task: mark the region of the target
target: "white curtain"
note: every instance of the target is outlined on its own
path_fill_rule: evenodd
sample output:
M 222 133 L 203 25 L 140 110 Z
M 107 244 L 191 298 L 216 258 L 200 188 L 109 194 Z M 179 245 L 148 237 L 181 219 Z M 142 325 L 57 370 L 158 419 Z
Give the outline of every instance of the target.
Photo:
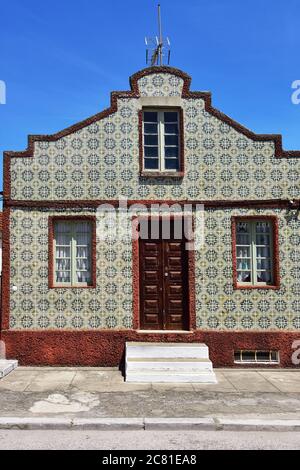
M 70 268 L 71 256 L 71 228 L 69 223 L 63 222 L 58 222 L 55 227 L 56 253 L 55 252 L 56 262 L 56 283 L 66 283 L 71 281 L 70 276 L 71 272 Z
M 89 222 L 77 222 L 74 231 L 75 232 L 76 254 L 76 278 L 78 283 L 89 283 L 91 278 L 90 268 L 91 236 L 91 226 Z
M 56 273 L 55 277 L 57 283 L 70 283 L 74 282 L 74 275 L 72 275 L 72 266 L 75 261 L 76 277 L 75 281 L 78 283 L 89 283 L 91 278 L 90 269 L 91 235 L 91 226 L 89 222 L 67 222 L 61 221 L 56 224 L 55 229 L 56 250 L 55 254 L 56 262 Z M 72 260 L 73 255 L 76 259 Z

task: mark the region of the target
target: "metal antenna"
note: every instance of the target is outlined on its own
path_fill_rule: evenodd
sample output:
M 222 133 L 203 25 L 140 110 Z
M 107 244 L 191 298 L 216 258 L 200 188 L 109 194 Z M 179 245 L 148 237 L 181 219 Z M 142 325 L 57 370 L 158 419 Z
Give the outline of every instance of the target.
M 167 63 L 169 66 L 170 60 L 170 41 L 168 37 L 164 39 L 162 35 L 161 9 L 160 4 L 159 3 L 158 6 L 158 28 L 159 36 L 153 37 L 145 37 L 146 51 L 146 64 L 151 66 L 158 65 L 162 66 L 163 62 L 164 56 L 167 56 Z
M 162 65 L 162 51 L 163 43 L 162 32 L 161 17 L 161 13 L 160 4 L 158 4 L 158 20 L 159 38 L 159 43 L 158 47 L 159 55 L 159 64 Z

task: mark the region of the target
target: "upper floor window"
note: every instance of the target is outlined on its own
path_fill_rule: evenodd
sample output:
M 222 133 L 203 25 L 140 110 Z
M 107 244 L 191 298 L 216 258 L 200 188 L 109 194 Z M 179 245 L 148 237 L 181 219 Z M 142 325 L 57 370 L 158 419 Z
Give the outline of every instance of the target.
M 179 111 L 172 109 L 167 110 L 161 109 L 148 109 L 143 111 L 143 146 L 144 150 L 143 157 L 143 170 L 151 172 L 177 172 L 180 170 L 179 133 Z
M 273 220 L 267 219 L 251 220 L 253 219 L 237 219 L 235 222 L 235 235 L 236 281 L 237 287 L 243 287 L 252 286 L 256 287 L 273 286 L 277 286 L 277 274 L 275 269 L 276 265 L 275 254 L 275 244 L 274 225 Z
M 54 238 L 53 242 L 54 264 L 54 286 L 63 286 L 81 287 L 90 286 L 92 282 L 92 225 L 90 221 L 62 220 L 54 222 Z

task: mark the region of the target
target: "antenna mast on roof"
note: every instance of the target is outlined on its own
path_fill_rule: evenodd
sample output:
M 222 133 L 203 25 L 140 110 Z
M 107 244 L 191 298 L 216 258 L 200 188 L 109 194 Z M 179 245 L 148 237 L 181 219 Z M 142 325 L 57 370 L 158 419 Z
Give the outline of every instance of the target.
M 158 4 L 158 27 L 159 35 L 151 38 L 145 36 L 145 41 L 147 49 L 146 50 L 146 64 L 151 66 L 158 65 L 162 66 L 164 57 L 167 56 L 167 66 L 170 62 L 170 41 L 168 37 L 164 39 L 162 35 L 161 13 L 160 4 Z

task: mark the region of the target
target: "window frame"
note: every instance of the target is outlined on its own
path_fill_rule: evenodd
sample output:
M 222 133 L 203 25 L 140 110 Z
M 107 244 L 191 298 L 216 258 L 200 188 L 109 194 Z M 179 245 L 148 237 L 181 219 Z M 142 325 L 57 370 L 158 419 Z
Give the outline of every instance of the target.
M 242 349 L 238 350 L 234 350 L 234 363 L 237 364 L 247 364 L 251 365 L 258 364 L 262 364 L 271 365 L 280 364 L 280 352 L 279 350 L 269 349 L 271 350 L 257 349 L 252 350 L 248 349 Z M 269 359 L 265 360 L 258 358 L 258 354 L 261 354 L 259 353 L 264 353 L 269 355 Z M 243 358 L 244 355 L 249 353 L 253 355 L 253 359 L 248 360 Z M 272 359 L 272 355 L 276 355 L 276 359 Z M 239 355 L 239 358 L 235 357 Z
M 145 106 L 139 111 L 140 157 L 140 172 L 141 176 L 182 177 L 184 176 L 184 152 L 183 129 L 183 109 L 178 107 Z M 146 169 L 145 166 L 144 121 L 144 112 L 158 112 L 158 155 L 159 169 Z M 164 120 L 161 119 L 165 112 L 176 112 L 178 120 L 178 170 L 165 169 L 165 146 L 164 139 L 165 135 L 164 130 Z
M 278 227 L 278 220 L 276 216 L 265 215 L 267 216 L 232 216 L 232 249 L 233 271 L 233 285 L 235 289 L 280 289 L 279 258 Z M 271 257 L 270 255 L 272 279 L 270 284 L 256 281 L 257 268 L 256 265 L 256 252 L 253 234 L 254 232 L 254 222 L 269 222 L 271 226 L 270 239 Z M 248 222 L 252 223 L 250 245 L 253 256 L 251 254 L 251 269 L 252 281 L 251 283 L 238 281 L 237 274 L 238 274 L 237 263 L 237 238 L 236 240 L 237 232 L 237 222 Z
M 49 288 L 81 288 L 96 288 L 96 216 L 50 216 L 48 222 L 48 235 L 49 245 L 48 249 L 49 253 Z M 79 223 L 85 221 L 90 222 L 91 228 L 90 262 L 91 264 L 91 278 L 90 283 L 83 283 L 73 282 L 71 278 L 71 282 L 61 283 L 57 283 L 55 279 L 56 269 L 56 250 L 55 229 L 55 225 L 57 222 L 61 222 L 73 224 L 77 222 Z M 72 256 L 72 251 L 77 250 L 71 242 L 70 251 L 70 264 L 76 264 L 76 252 L 75 252 L 75 257 Z M 73 273 L 75 268 L 77 267 L 73 265 Z

